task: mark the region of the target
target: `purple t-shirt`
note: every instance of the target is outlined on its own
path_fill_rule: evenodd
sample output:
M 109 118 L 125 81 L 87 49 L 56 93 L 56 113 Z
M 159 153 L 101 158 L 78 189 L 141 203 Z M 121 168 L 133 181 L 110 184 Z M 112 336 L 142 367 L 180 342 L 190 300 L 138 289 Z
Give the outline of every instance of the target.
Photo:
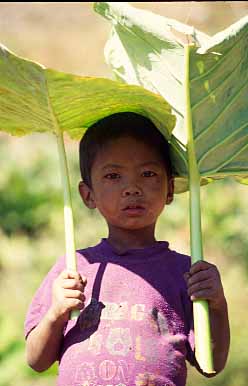
M 85 289 L 86 306 L 77 320 L 71 320 L 65 325 L 59 358 L 58 386 L 172 386 L 184 386 L 186 382 L 186 358 L 193 366 L 194 362 L 194 338 L 192 326 L 192 304 L 188 296 L 183 274 L 190 269 L 190 258 L 169 249 L 167 241 L 156 242 L 153 246 L 142 249 L 133 249 L 121 254 L 115 252 L 105 238 L 96 246 L 77 251 L 79 273 L 87 278 L 87 285 Z M 46 277 L 37 291 L 30 306 L 25 323 L 25 337 L 41 320 L 51 304 L 51 290 L 53 281 L 65 267 L 65 257 L 59 259 Z

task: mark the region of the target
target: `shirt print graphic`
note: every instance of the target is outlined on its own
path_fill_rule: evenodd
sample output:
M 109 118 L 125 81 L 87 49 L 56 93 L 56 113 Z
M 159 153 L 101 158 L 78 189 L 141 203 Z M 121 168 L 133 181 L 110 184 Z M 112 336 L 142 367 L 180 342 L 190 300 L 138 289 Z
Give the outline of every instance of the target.
M 173 386 L 174 384 L 164 377 L 164 369 L 159 366 L 161 356 L 166 357 L 166 363 L 173 363 L 175 360 L 175 343 L 180 342 L 182 338 L 180 334 L 174 335 L 169 334 L 167 321 L 165 316 L 155 307 L 151 310 L 146 310 L 147 306 L 144 304 L 137 304 L 129 305 L 127 301 L 119 303 L 109 302 L 98 302 L 96 299 L 92 298 L 89 304 L 82 312 L 79 319 L 80 330 L 84 333 L 92 328 L 94 332 L 90 335 L 88 339 L 80 342 L 77 348 L 73 353 L 73 358 L 70 353 L 70 360 L 76 364 L 75 376 L 73 385 L 78 386 L 128 386 L 132 385 L 139 386 Z M 94 330 L 99 324 L 101 320 L 101 328 Z M 148 368 L 151 372 L 146 371 Z

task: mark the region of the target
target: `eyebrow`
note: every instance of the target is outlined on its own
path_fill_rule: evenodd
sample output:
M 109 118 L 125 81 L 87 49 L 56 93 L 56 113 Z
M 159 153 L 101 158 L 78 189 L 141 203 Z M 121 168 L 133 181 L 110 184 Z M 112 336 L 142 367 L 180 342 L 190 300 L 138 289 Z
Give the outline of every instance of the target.
M 125 168 L 124 166 L 117 164 L 109 164 L 105 165 L 102 169 L 103 170 L 113 168 L 121 169 Z M 139 165 L 141 167 L 154 165 L 152 166 L 161 166 L 159 162 L 155 161 L 149 161 L 145 162 Z
M 113 168 L 120 168 L 118 169 L 125 168 L 123 166 L 116 164 L 109 164 L 105 165 L 103 168 L 102 166 L 102 170 Z
M 157 161 L 148 161 L 144 163 L 139 166 L 151 166 L 149 165 L 157 166 L 161 166 L 161 163 Z

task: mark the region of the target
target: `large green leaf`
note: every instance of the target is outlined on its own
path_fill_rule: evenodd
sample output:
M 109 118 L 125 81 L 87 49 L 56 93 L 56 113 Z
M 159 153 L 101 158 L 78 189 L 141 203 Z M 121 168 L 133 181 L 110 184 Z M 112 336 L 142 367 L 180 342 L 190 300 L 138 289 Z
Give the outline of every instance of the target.
M 176 177 L 175 186 L 177 192 L 189 190 L 191 256 L 193 262 L 203 259 L 201 227 L 200 185 L 229 175 L 234 176 L 241 182 L 246 182 L 248 175 L 248 28 L 248 16 L 224 31 L 211 37 L 174 20 L 165 18 L 146 11 L 137 10 L 126 3 L 97 2 L 94 9 L 112 22 L 112 35 L 105 49 L 105 55 L 117 78 L 127 83 L 138 84 L 163 96 L 171 104 L 178 119 L 176 128 L 171 138 L 171 154 Z M 203 299 L 193 301 L 194 320 L 195 352 L 196 358 L 204 373 L 214 373 L 213 355 L 211 340 L 210 321 L 207 301 Z
M 161 95 L 170 103 L 177 118 L 177 124 L 171 139 L 172 155 L 175 173 L 180 178 L 176 178 L 176 191 L 183 191 L 188 189 L 187 179 L 188 173 L 187 144 L 187 137 L 184 127 L 185 106 L 184 89 L 185 65 L 185 57 L 184 46 L 188 41 L 194 45 L 190 52 L 189 75 L 190 92 L 193 132 L 197 163 L 201 179 L 201 184 L 227 176 L 236 176 L 238 181 L 247 183 L 248 173 L 248 15 L 225 30 L 211 37 L 189 26 L 144 10 L 138 10 L 126 3 L 98 2 L 94 5 L 96 11 L 112 22 L 112 34 L 105 48 L 105 57 L 118 79 L 130 84 L 139 84 L 152 91 Z
M 59 161 L 64 197 L 64 210 L 66 257 L 66 265 L 68 269 L 77 270 L 77 261 L 75 251 L 75 245 L 73 217 L 68 169 L 62 133 L 67 132 L 71 138 L 80 139 L 87 127 L 102 118 L 117 112 L 131 111 L 139 113 L 150 118 L 165 136 L 168 140 L 175 124 L 175 116 L 171 114 L 171 108 L 163 98 L 139 86 L 132 86 L 102 78 L 81 77 L 44 68 L 42 65 L 21 58 L 13 54 L 5 47 L 0 45 L 0 131 L 4 131 L 14 135 L 22 135 L 37 132 L 49 132 L 54 134 L 57 138 Z M 71 316 L 75 317 L 78 313 L 73 312 Z
M 41 65 L 16 56 L 1 44 L 0 49 L 0 131 L 4 131 L 14 135 L 22 135 L 34 132 L 51 132 L 56 134 L 58 130 L 69 134 L 71 138 L 80 139 L 86 128 L 100 119 L 111 114 L 122 111 L 133 111 L 148 117 L 156 124 L 164 135 L 169 139 L 175 123 L 175 116 L 171 114 L 171 108 L 163 98 L 139 86 L 131 86 L 108 79 L 100 78 L 82 77 L 45 68 Z

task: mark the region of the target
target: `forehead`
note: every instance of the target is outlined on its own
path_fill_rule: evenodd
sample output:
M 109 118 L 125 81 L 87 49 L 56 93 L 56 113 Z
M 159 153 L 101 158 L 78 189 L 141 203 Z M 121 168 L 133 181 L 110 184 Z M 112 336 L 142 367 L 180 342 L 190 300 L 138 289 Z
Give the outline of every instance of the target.
M 130 137 L 124 137 L 112 140 L 105 144 L 98 152 L 94 164 L 102 163 L 110 163 L 108 162 L 117 163 L 133 163 L 133 164 L 141 162 L 153 161 L 162 162 L 162 159 L 158 151 L 152 146 L 144 142 L 134 138 Z

